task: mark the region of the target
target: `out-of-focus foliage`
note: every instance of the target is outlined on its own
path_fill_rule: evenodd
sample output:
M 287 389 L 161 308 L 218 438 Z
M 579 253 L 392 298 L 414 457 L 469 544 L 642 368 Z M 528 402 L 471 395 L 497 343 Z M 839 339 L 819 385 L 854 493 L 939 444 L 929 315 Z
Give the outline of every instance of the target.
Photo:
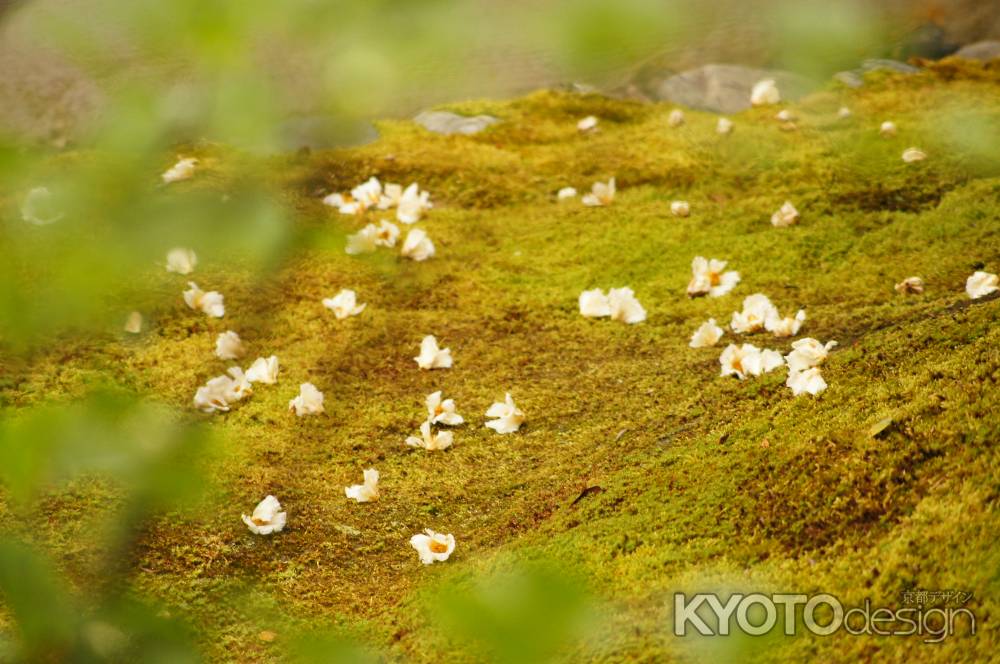
M 435 592 L 438 597 L 429 613 L 449 638 L 463 645 L 472 658 L 507 664 L 550 661 L 558 655 L 564 655 L 583 638 L 592 610 L 585 583 L 552 564 L 523 564 L 512 571 L 497 573 L 482 579 L 467 579 Z
M 21 519 L 24 527 L 7 533 L 0 547 L 0 597 L 17 623 L 20 639 L 12 649 L 18 658 L 73 661 L 120 660 L 131 655 L 147 661 L 196 661 L 196 655 L 180 627 L 159 617 L 156 610 L 128 596 L 123 584 L 131 568 L 130 551 L 146 522 L 155 515 L 183 508 L 199 495 L 203 486 L 196 462 L 208 440 L 200 430 L 177 420 L 177 416 L 164 407 L 143 403 L 119 391 L 104 390 L 71 405 L 47 405 L 17 413 L 7 412 L 0 430 L 0 477 L 8 505 Z M 104 545 L 93 576 L 104 581 L 77 594 L 38 547 L 28 542 L 32 537 L 31 521 L 39 517 L 37 506 L 43 495 L 59 491 L 77 479 L 98 476 L 115 483 L 118 500 L 104 515 L 111 517 L 97 533 Z

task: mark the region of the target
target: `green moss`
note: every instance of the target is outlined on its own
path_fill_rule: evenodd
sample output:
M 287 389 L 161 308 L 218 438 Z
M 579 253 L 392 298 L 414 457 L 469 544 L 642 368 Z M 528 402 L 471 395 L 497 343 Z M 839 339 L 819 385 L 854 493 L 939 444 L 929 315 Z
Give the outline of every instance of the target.
M 969 304 L 963 281 L 980 264 L 1000 269 L 1000 165 L 995 150 L 970 152 L 961 126 L 1000 126 L 995 69 L 945 62 L 917 76 L 879 76 L 857 91 L 826 90 L 792 107 L 800 116 L 797 131 L 781 131 L 767 108 L 736 115 L 733 135 L 717 136 L 714 116 L 690 111 L 684 127 L 668 128 L 669 107 L 544 91 L 510 102 L 466 103 L 455 109 L 496 114 L 503 122 L 474 137 L 441 137 L 406 122 L 381 122 L 382 138 L 372 146 L 254 161 L 205 145 L 214 184 L 270 167 L 275 188 L 297 210 L 297 230 L 314 241 L 265 281 L 210 263 L 197 280 L 226 294 L 227 318 L 209 321 L 180 303 L 183 278 L 149 277 L 179 297 L 152 315 L 153 330 L 136 343 L 110 340 L 19 368 L 0 393 L 6 404 L 29 405 L 42 396 L 79 394 L 93 375 L 105 375 L 187 410 L 196 387 L 225 368 L 212 354 L 215 334 L 235 328 L 253 356 L 278 354 L 282 380 L 213 422 L 226 440 L 213 456 L 211 499 L 198 516 L 159 523 L 143 543 L 133 587 L 196 625 L 209 658 L 264 662 L 274 654 L 255 634 L 321 624 L 349 630 L 406 659 L 432 660 L 449 639 L 431 621 L 439 581 L 465 582 L 523 557 L 556 560 L 586 577 L 604 618 L 595 638 L 577 645 L 577 656 L 618 661 L 735 655 L 742 641 L 717 652 L 670 638 L 669 597 L 673 591 L 720 587 L 831 592 L 852 603 L 868 596 L 892 606 L 909 587 L 971 590 L 981 623 L 979 636 L 931 648 L 913 639 L 835 638 L 771 640 L 748 651 L 765 660 L 971 659 L 997 650 L 997 498 L 1000 364 L 997 298 Z M 806 336 L 841 342 L 823 371 L 830 388 L 816 398 L 792 398 L 781 372 L 745 382 L 718 378 L 718 349 L 689 349 L 688 336 L 708 316 L 723 322 L 754 291 L 767 293 L 783 313 L 807 308 Z M 372 175 L 429 189 L 436 207 L 423 222 L 439 253 L 427 263 L 399 262 L 387 252 L 360 259 L 343 254 L 343 236 L 371 220 L 342 217 L 320 204 L 321 193 L 346 189 Z M 423 420 L 423 396 L 439 388 L 455 399 L 469 424 L 457 429 L 454 449 L 429 455 L 402 444 Z M 650 314 L 647 322 L 633 327 L 581 318 L 575 301 L 581 289 L 631 285 Z M 87 583 L 80 550 L 62 528 L 101 495 L 92 489 L 41 508 L 53 525 L 35 537 L 51 545 L 77 582 Z M 744 278 L 733 295 L 689 301 L 684 291 L 695 254 L 726 259 Z M 238 518 L 269 492 L 288 508 L 290 527 L 278 537 L 253 538 Z M 426 526 L 456 534 L 459 548 L 449 564 L 423 568 L 406 541 Z M 520 434 L 500 437 L 481 426 L 483 411 L 509 390 L 529 418 Z M 612 207 L 597 209 L 555 200 L 556 190 L 616 176 L 620 192 Z M 418 372 L 412 359 L 424 334 L 433 334 L 455 354 L 454 370 Z M 309 380 L 326 394 L 327 416 L 299 420 L 285 413 L 287 402 Z M 381 502 L 349 504 L 342 491 L 372 465 L 383 473 Z M 319 301 L 347 286 L 369 305 L 361 316 L 338 323 Z M 775 230 L 768 217 L 787 198 L 803 212 L 800 225 Z M 906 297 L 895 294 L 892 284 L 914 273 L 927 280 L 926 294 Z M 580 136 L 574 121 L 589 113 L 601 117 L 600 131 Z M 925 147 L 929 160 L 907 166 L 899 156 L 910 144 Z M 668 203 L 678 197 L 691 202 L 690 218 L 671 218 Z M 878 124 L 891 117 L 901 128 L 897 138 L 878 138 Z M 751 342 L 787 351 L 790 342 L 755 336 Z M 893 424 L 875 439 L 869 427 L 888 416 Z M 850 120 L 833 119 L 841 103 L 855 110 Z

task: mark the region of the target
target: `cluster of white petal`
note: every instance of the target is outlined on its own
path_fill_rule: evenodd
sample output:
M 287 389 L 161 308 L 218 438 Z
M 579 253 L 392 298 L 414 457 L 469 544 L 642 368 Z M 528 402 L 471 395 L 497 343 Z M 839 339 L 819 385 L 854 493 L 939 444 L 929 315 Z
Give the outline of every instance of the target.
M 350 255 L 354 255 L 374 252 L 379 247 L 395 247 L 401 231 L 398 226 L 386 220 L 381 220 L 378 225 L 370 223 L 356 233 L 348 235 L 345 252 Z
M 516 432 L 525 420 L 525 415 L 515 404 L 510 394 L 506 393 L 504 402 L 496 402 L 490 406 L 486 413 L 486 417 L 491 419 L 487 422 L 485 426 L 492 429 L 498 433 L 503 434 Z
M 774 79 L 763 79 L 755 84 L 752 89 L 750 101 L 753 106 L 772 105 L 779 103 L 781 99 L 779 90 Z
M 166 263 L 166 268 L 168 272 L 184 275 L 190 274 L 197 265 L 197 257 L 194 251 L 188 248 L 178 247 L 170 250 L 167 254 Z
M 162 181 L 167 184 L 188 179 L 192 177 L 199 162 L 196 158 L 180 158 L 177 162 L 161 175 Z
M 807 394 L 815 395 L 827 388 L 827 384 L 821 374 L 819 367 L 826 359 L 830 350 L 837 345 L 837 341 L 830 341 L 824 344 L 813 338 L 803 338 L 792 343 L 792 351 L 785 358 L 789 369 L 789 373 L 786 384 L 792 391 L 795 396 Z
M 615 179 L 613 176 L 607 183 L 601 182 L 595 182 L 592 186 L 591 192 L 583 196 L 581 200 L 583 205 L 591 207 L 604 206 L 610 205 L 613 201 L 616 193 L 616 186 Z
M 632 289 L 627 287 L 609 290 L 607 295 L 600 289 L 595 289 L 582 292 L 579 298 L 580 313 L 584 316 L 590 318 L 608 317 L 612 320 L 633 324 L 646 320 L 646 312 L 637 299 Z
M 204 412 L 208 413 L 229 411 L 233 404 L 253 394 L 252 384 L 240 368 L 235 366 L 228 369 L 227 373 L 208 380 L 206 384 L 198 388 L 193 400 L 195 407 Z
M 324 412 L 324 395 L 311 383 L 307 382 L 300 385 L 300 394 L 289 401 L 289 410 L 295 413 L 299 418 L 308 415 L 320 414 Z
M 273 356 L 269 358 L 260 358 L 245 372 L 238 366 L 229 367 L 227 373 L 208 380 L 206 384 L 198 388 L 193 400 L 195 407 L 204 412 L 208 413 L 229 411 L 233 404 L 252 395 L 254 383 L 273 383 L 277 380 L 278 364 L 277 357 Z M 236 333 L 226 333 L 220 336 L 220 340 L 228 334 Z
M 761 349 L 751 344 L 729 344 L 720 356 L 721 376 L 733 375 L 742 380 L 750 376 L 759 376 L 784 365 L 784 360 L 778 351 L 767 349 Z
M 688 217 L 690 214 L 690 204 L 686 201 L 679 200 L 671 202 L 670 210 L 673 215 L 677 217 Z
M 408 224 L 416 223 L 426 211 L 434 207 L 429 200 L 429 193 L 420 189 L 417 183 L 412 183 L 404 189 L 401 185 L 390 183 L 383 184 L 374 176 L 352 189 L 349 195 L 334 193 L 324 197 L 322 202 L 326 205 L 337 208 L 341 214 L 350 215 L 361 214 L 371 209 L 386 210 L 395 208 L 397 221 Z
M 286 525 L 287 516 L 279 502 L 273 495 L 267 495 L 254 509 L 251 516 L 242 515 L 242 520 L 254 534 L 267 535 L 281 531 Z
M 189 289 L 183 292 L 183 298 L 188 307 L 194 310 L 199 310 L 211 317 L 220 318 L 225 315 L 224 297 L 216 291 L 203 291 L 193 282 L 188 282 Z
M 920 294 L 924 292 L 924 282 L 922 278 L 918 276 L 912 276 L 906 278 L 899 283 L 895 284 L 894 289 L 901 294 Z
M 577 129 L 582 133 L 589 132 L 597 128 L 599 121 L 597 117 L 591 115 L 580 120 L 577 124 Z
M 692 336 L 689 345 L 692 348 L 710 347 L 715 345 L 721 338 L 724 334 L 724 329 L 717 325 L 714 318 L 710 318 L 697 329 Z
M 406 445 L 414 447 L 420 447 L 429 451 L 437 451 L 446 449 L 453 444 L 453 433 L 450 431 L 443 431 L 433 432 L 431 426 L 431 420 L 427 419 L 420 425 L 420 436 L 409 436 L 406 440 Z
M 422 338 L 419 355 L 414 358 L 420 368 L 425 370 L 451 368 L 452 364 L 451 348 L 440 349 L 436 337 L 432 335 L 428 335 Z
M 239 359 L 244 356 L 245 352 L 242 341 L 237 333 L 230 330 L 218 335 L 215 348 L 215 353 L 218 358 L 224 360 L 232 360 Z
M 771 222 L 774 227 L 786 227 L 794 224 L 798 222 L 800 216 L 798 211 L 790 201 L 786 201 L 779 210 L 774 213 L 771 218 Z
M 966 280 L 966 292 L 971 299 L 978 299 L 1000 290 L 1000 277 L 995 274 L 982 271 L 977 271 Z
M 765 294 L 758 293 L 745 297 L 742 311 L 733 313 L 730 326 L 733 331 L 740 334 L 748 334 L 764 329 L 779 337 L 793 336 L 797 334 L 806 318 L 805 310 L 799 310 L 793 317 L 782 317 L 776 308 Z
M 454 426 L 461 425 L 464 421 L 463 417 L 457 413 L 455 401 L 452 399 L 443 399 L 441 390 L 431 394 L 426 397 L 426 405 L 428 412 L 428 419 L 433 424 L 439 424 L 449 426 Z
M 455 549 L 455 538 L 450 534 L 441 534 L 427 528 L 424 533 L 417 534 L 411 537 L 410 544 L 417 552 L 421 562 L 426 565 L 447 560 Z
M 724 271 L 728 262 L 715 259 L 706 259 L 698 255 L 692 262 L 692 278 L 687 287 L 687 293 L 689 297 L 696 297 L 706 295 L 710 297 L 718 297 L 731 291 L 740 281 L 740 273 L 733 271 Z
M 376 501 L 380 497 L 378 486 L 380 475 L 376 469 L 368 469 L 363 472 L 363 483 L 359 485 L 353 485 L 345 488 L 345 494 L 348 499 L 352 499 L 359 503 Z
M 332 298 L 326 298 L 321 301 L 323 305 L 334 313 L 336 319 L 341 320 L 360 314 L 368 306 L 364 303 L 358 305 L 355 291 L 348 289 L 343 289 Z

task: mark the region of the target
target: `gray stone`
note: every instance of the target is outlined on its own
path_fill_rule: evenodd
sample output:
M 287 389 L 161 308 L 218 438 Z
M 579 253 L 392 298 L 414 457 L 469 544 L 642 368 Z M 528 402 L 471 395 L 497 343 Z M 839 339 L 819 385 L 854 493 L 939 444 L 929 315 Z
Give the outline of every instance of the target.
M 423 111 L 415 117 L 414 121 L 430 131 L 445 135 L 451 135 L 455 134 L 470 135 L 477 133 L 500 121 L 496 118 L 488 115 L 464 116 L 446 111 Z
M 919 68 L 900 61 L 888 59 L 867 59 L 862 62 L 860 67 L 852 70 L 838 72 L 832 77 L 849 88 L 860 88 L 864 83 L 864 74 L 875 71 L 888 71 L 905 74 L 919 73 Z
M 654 100 L 667 101 L 696 109 L 722 113 L 735 113 L 749 108 L 752 86 L 762 79 L 774 79 L 783 99 L 796 99 L 815 89 L 816 85 L 809 79 L 787 71 L 760 69 L 728 64 L 710 64 L 669 77 L 652 90 Z
M 958 50 L 955 55 L 962 58 L 987 62 L 991 60 L 1000 58 L 1000 41 L 991 40 L 981 41 L 970 44 Z
M 862 62 L 860 69 L 865 73 L 873 71 L 891 71 L 908 74 L 918 73 L 921 70 L 917 67 L 897 60 L 887 59 L 867 59 Z

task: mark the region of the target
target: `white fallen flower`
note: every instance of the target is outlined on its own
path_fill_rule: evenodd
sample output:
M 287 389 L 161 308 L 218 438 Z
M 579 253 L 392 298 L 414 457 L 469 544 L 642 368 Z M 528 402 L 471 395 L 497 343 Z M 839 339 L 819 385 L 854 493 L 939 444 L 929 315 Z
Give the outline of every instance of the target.
M 24 221 L 37 226 L 49 225 L 63 218 L 64 214 L 55 210 L 54 197 L 47 187 L 35 187 L 28 191 L 21 205 L 20 211 Z
M 668 125 L 675 128 L 685 124 L 685 113 L 680 109 L 672 109 L 668 116 Z
M 579 297 L 579 306 L 580 312 L 584 317 L 593 318 L 599 318 L 611 315 L 610 303 L 607 295 L 605 295 L 602 289 L 598 288 L 582 292 Z
M 198 164 L 198 159 L 194 158 L 182 158 L 166 171 L 161 176 L 163 182 L 168 184 L 174 182 L 189 179 L 194 175 L 195 169 Z
M 798 222 L 800 216 L 798 211 L 790 201 L 786 201 L 779 210 L 774 213 L 771 218 L 771 222 L 774 227 L 786 227 L 794 224 Z
M 398 206 L 403 194 L 403 188 L 400 184 L 386 183 L 383 187 L 383 191 L 377 206 L 381 210 L 386 210 Z
M 198 388 L 193 400 L 194 406 L 201 411 L 207 413 L 228 411 L 230 407 L 227 397 L 232 380 L 229 376 L 222 375 L 209 380 L 205 385 Z
M 523 412 L 517 408 L 509 393 L 506 393 L 504 402 L 496 402 L 490 406 L 486 413 L 486 418 L 496 418 L 486 422 L 485 426 L 494 430 L 498 433 L 503 434 L 516 432 L 525 420 L 525 416 Z
M 418 262 L 423 261 L 435 255 L 435 247 L 433 243 L 427 235 L 422 229 L 413 229 L 409 231 L 401 249 L 401 255 Z
M 708 260 L 699 256 L 692 260 L 692 278 L 687 287 L 687 293 L 689 297 L 705 295 L 716 297 L 723 295 L 731 291 L 740 281 L 740 273 L 733 271 L 723 272 L 728 262 L 714 259 Z
M 412 224 L 419 221 L 424 212 L 433 207 L 429 200 L 429 193 L 425 191 L 421 192 L 417 184 L 412 182 L 403 192 L 397 205 L 397 220 L 406 224 Z
M 277 356 L 272 355 L 266 358 L 261 357 L 256 359 L 252 365 L 247 369 L 246 374 L 247 379 L 253 383 L 273 384 L 277 382 L 279 370 L 279 361 Z
M 895 123 L 891 121 L 885 121 L 881 123 L 879 130 L 880 135 L 887 137 L 891 137 L 897 135 L 897 128 Z
M 646 312 L 635 296 L 633 290 L 627 287 L 615 289 L 610 289 L 608 294 L 609 314 L 612 320 L 620 321 L 629 324 L 633 324 L 641 322 L 646 319 Z
M 716 133 L 724 135 L 731 133 L 734 127 L 733 122 L 727 118 L 721 116 L 718 120 L 716 127 Z
M 901 294 L 919 294 L 924 292 L 924 283 L 921 277 L 915 276 L 911 276 L 896 284 L 894 287 L 897 292 Z
M 231 378 L 230 384 L 226 394 L 226 398 L 230 403 L 241 400 L 253 394 L 252 383 L 240 367 L 235 366 L 229 368 L 227 372 Z
M 786 381 L 786 386 L 792 389 L 793 395 L 798 396 L 805 393 L 815 395 L 826 389 L 827 385 L 821 374 L 820 369 L 815 367 L 799 371 L 790 371 Z
M 194 251 L 188 248 L 178 247 L 168 251 L 166 259 L 166 268 L 168 272 L 186 275 L 194 271 L 197 264 L 197 257 Z
M 367 209 L 378 205 L 381 199 L 382 193 L 382 186 L 378 179 L 373 176 L 367 181 L 355 187 L 351 191 L 351 197 L 360 204 L 363 209 Z
M 417 552 L 421 562 L 426 565 L 447 560 L 455 549 L 455 539 L 453 535 L 437 533 L 427 528 L 424 533 L 417 534 L 411 537 L 410 544 Z
M 977 271 L 966 280 L 966 292 L 971 299 L 978 299 L 997 291 L 1000 290 L 1000 279 L 998 275 L 982 271 Z
M 797 118 L 794 113 L 788 109 L 783 109 L 775 115 L 775 119 L 781 122 L 787 123 L 792 122 Z
M 438 451 L 446 449 L 453 444 L 453 433 L 450 431 L 440 431 L 436 433 L 432 432 L 430 420 L 425 420 L 420 427 L 420 437 L 412 436 L 407 437 L 406 444 L 413 447 L 421 447 L 429 451 Z
M 205 385 L 198 388 L 193 401 L 195 406 L 200 410 L 207 413 L 228 411 L 231 404 L 252 395 L 252 384 L 239 367 L 231 367 L 228 371 L 228 375 L 221 375 L 207 381 Z
M 375 469 L 367 469 L 363 471 L 363 484 L 345 487 L 346 498 L 353 499 L 359 503 L 376 501 L 379 497 L 378 483 L 380 476 L 379 472 Z
M 576 189 L 572 187 L 564 187 L 558 191 L 557 196 L 557 200 L 564 200 L 570 198 L 576 197 L 578 193 Z
M 581 200 L 585 206 L 605 206 L 610 205 L 614 198 L 616 193 L 616 188 L 615 179 L 613 176 L 607 183 L 601 182 L 595 182 L 592 187 L 591 193 L 584 195 Z
M 456 405 L 453 399 L 442 399 L 442 391 L 436 391 L 426 397 L 426 405 L 428 412 L 428 420 L 433 424 L 441 424 L 449 426 L 456 426 L 464 423 L 464 418 L 456 412 Z
M 345 196 L 339 193 L 333 193 L 326 196 L 322 199 L 323 204 L 328 206 L 337 208 L 339 213 L 345 215 L 357 215 L 362 213 L 365 209 L 361 202 L 355 200 L 350 196 Z
M 124 327 L 124 331 L 131 334 L 139 334 L 141 331 L 143 323 L 143 318 L 140 312 L 136 311 L 131 311 L 127 318 Z
M 818 366 L 824 362 L 830 350 L 838 345 L 836 341 L 830 341 L 824 344 L 813 338 L 803 338 L 792 343 L 792 351 L 785 358 L 791 372 L 796 372 Z
M 289 410 L 294 412 L 299 417 L 314 414 L 319 414 L 324 412 L 323 402 L 324 398 L 323 394 L 312 383 L 303 383 L 300 387 L 300 394 L 289 402 Z
M 399 227 L 387 220 L 381 220 L 376 230 L 374 244 L 378 246 L 388 247 L 390 248 L 395 246 L 400 235 L 400 231 Z
M 199 310 L 211 317 L 221 318 L 225 315 L 224 299 L 222 295 L 215 291 L 204 292 L 193 282 L 188 282 L 189 289 L 183 292 L 183 297 L 187 305 L 194 310 Z
M 710 347 L 715 345 L 721 338 L 724 334 L 724 330 L 716 324 L 715 318 L 711 318 L 704 323 L 695 331 L 690 340 L 689 347 L 694 348 Z
M 781 99 L 779 90 L 774 79 L 764 79 L 757 82 L 753 87 L 751 91 L 750 99 L 752 106 L 771 105 L 779 103 Z
M 762 350 L 751 344 L 744 344 L 740 346 L 731 343 L 720 356 L 721 376 L 736 375 L 741 381 L 748 376 L 758 376 L 776 369 L 784 364 L 783 358 L 779 352 L 768 349 Z
M 788 337 L 797 335 L 802 325 L 806 319 L 806 314 L 804 310 L 799 310 L 794 317 L 786 317 L 782 318 L 775 308 L 772 314 L 766 318 L 764 326 L 766 330 L 770 332 L 776 337 Z
M 322 304 L 333 312 L 338 320 L 342 320 L 346 318 L 360 314 L 366 307 L 366 303 L 361 304 L 357 304 L 357 297 L 355 291 L 348 289 L 343 289 L 332 298 L 326 298 L 322 300 Z
M 414 358 L 420 369 L 439 369 L 450 368 L 453 362 L 450 348 L 440 349 L 435 336 L 431 335 L 427 335 L 422 339 L 419 355 Z
M 240 338 L 236 332 L 230 330 L 218 335 L 215 347 L 215 353 L 221 360 L 232 360 L 241 358 L 245 353 L 244 347 Z
M 733 331 L 740 334 L 752 333 L 764 328 L 766 322 L 769 318 L 778 316 L 778 312 L 767 296 L 758 292 L 746 297 L 743 302 L 743 311 L 733 313 L 730 326 Z
M 273 495 L 269 495 L 256 506 L 251 516 L 242 515 L 242 520 L 255 535 L 268 535 L 281 531 L 286 525 L 287 516 L 277 499 Z
M 838 109 L 837 116 L 838 118 L 843 120 L 851 117 L 852 113 L 851 109 L 846 106 L 842 106 Z
M 901 158 L 906 163 L 912 163 L 924 160 L 927 158 L 926 153 L 921 149 L 914 147 L 910 147 L 903 151 Z
M 583 132 L 587 132 L 592 130 L 596 128 L 599 121 L 597 117 L 591 115 L 586 117 L 582 119 L 577 123 L 577 127 L 578 131 Z
M 690 204 L 686 201 L 673 201 L 670 206 L 670 210 L 673 215 L 677 217 L 688 217 L 690 213 Z
M 374 224 L 370 223 L 356 233 L 347 236 L 347 240 L 345 252 L 350 255 L 355 255 L 374 252 L 380 241 L 379 234 L 379 229 Z

